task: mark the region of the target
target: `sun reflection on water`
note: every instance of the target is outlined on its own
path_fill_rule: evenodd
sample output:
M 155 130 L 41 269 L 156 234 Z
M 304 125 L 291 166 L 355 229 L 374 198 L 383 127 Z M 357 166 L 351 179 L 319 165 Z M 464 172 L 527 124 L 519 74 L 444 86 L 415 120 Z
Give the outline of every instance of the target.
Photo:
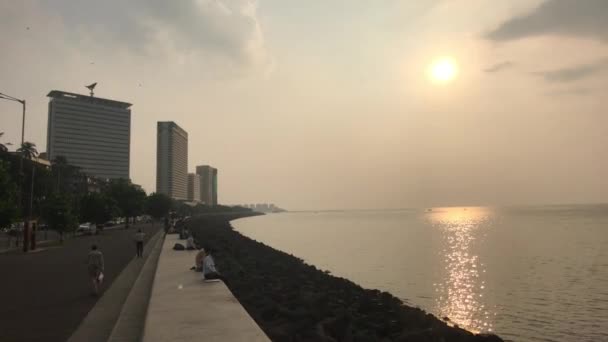
M 444 241 L 444 247 L 441 252 L 443 258 L 445 274 L 441 283 L 435 284 L 436 300 L 441 317 L 448 317 L 451 322 L 474 332 L 493 331 L 489 311 L 483 303 L 483 295 L 486 289 L 484 277 L 485 269 L 483 262 L 475 253 L 472 247 L 476 240 L 483 236 L 483 231 L 493 214 L 491 209 L 483 207 L 468 207 L 466 208 L 439 208 L 427 213 L 427 218 L 436 228 L 441 230 Z

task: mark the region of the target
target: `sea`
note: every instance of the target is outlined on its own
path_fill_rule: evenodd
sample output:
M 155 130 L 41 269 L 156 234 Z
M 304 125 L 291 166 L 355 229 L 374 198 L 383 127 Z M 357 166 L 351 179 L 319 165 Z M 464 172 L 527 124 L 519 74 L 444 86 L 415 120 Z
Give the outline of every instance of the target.
M 475 332 L 492 332 L 509 341 L 608 341 L 608 205 L 573 205 L 498 208 L 486 207 L 456 207 L 401 210 L 291 212 L 266 215 L 232 221 L 236 230 L 249 237 L 300 258 L 336 276 L 346 278 L 364 287 L 388 291 L 409 305 L 419 307 L 451 323 Z

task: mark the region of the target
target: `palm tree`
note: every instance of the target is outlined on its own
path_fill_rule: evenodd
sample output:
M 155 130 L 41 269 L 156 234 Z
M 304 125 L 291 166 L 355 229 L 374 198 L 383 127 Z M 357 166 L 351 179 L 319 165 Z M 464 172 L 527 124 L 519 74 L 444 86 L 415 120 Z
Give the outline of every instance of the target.
M 9 146 L 12 144 L 10 143 L 5 143 L 7 144 L 0 143 L 0 152 L 8 152 L 8 150 L 7 146 Z M 0 132 L 0 136 L 1 138 L 4 134 L 4 132 Z
M 17 151 L 17 152 L 21 154 L 25 159 L 32 160 L 33 158 L 38 156 L 38 152 L 34 143 L 30 142 L 24 142 L 21 146 Z

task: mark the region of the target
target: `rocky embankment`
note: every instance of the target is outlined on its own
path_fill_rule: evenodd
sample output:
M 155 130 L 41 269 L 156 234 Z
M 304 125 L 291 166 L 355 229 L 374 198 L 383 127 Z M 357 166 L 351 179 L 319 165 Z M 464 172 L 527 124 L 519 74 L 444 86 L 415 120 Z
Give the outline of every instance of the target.
M 305 263 L 300 259 L 248 238 L 233 230 L 228 221 L 243 215 L 200 217 L 191 219 L 187 226 L 194 231 L 196 238 L 203 246 L 215 249 L 215 260 L 219 270 L 227 279 L 231 290 L 248 312 L 273 341 L 471 341 L 503 341 L 495 335 L 476 335 L 460 328 L 448 326 L 445 322 L 422 310 L 404 305 L 401 300 L 386 292 L 365 289 L 346 279 L 333 276 Z

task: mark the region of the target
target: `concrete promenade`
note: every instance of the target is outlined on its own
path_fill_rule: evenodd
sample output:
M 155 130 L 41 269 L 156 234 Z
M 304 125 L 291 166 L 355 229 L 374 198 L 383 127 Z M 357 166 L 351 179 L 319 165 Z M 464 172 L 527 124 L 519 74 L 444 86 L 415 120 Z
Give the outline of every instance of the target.
M 194 265 L 195 251 L 175 251 L 171 249 L 176 242 L 186 243 L 179 240 L 177 235 L 167 235 L 164 242 L 157 268 L 147 313 L 143 338 L 143 342 L 188 341 L 269 341 L 268 337 L 249 315 L 222 281 L 203 282 L 201 274 L 188 269 Z

